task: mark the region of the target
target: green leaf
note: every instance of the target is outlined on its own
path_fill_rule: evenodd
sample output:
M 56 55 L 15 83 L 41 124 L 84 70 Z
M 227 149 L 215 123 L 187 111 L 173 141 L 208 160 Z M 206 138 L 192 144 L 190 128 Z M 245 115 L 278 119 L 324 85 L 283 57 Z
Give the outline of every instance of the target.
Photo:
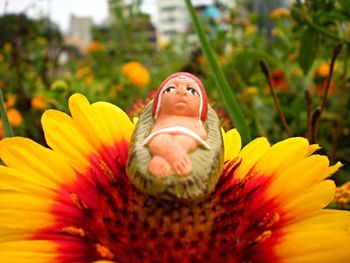
M 215 57 L 214 53 L 204 32 L 203 28 L 190 0 L 185 0 L 186 5 L 189 12 L 195 29 L 204 53 L 207 59 L 213 75 L 218 87 L 219 92 L 226 106 L 228 112 L 241 136 L 243 145 L 250 143 L 251 139 L 249 128 L 246 122 L 242 112 L 231 89 L 225 76 Z
M 2 90 L 0 88 L 0 113 L 3 125 L 3 126 L 5 137 L 13 137 L 13 132 L 9 123 L 5 107 L 5 103 L 4 102 Z
M 341 5 L 344 10 L 349 10 L 350 8 L 350 1 L 348 0 L 338 0 L 339 4 Z
M 307 74 L 311 67 L 315 59 L 317 53 L 319 41 L 319 33 L 314 30 L 310 28 L 308 28 L 304 33 L 301 39 L 298 61 L 303 71 L 304 75 L 308 75 Z

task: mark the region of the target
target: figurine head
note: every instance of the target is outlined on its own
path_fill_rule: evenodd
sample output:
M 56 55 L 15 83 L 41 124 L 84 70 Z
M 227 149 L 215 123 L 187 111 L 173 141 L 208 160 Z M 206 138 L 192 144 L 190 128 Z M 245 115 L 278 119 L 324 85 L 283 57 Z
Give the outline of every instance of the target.
M 207 96 L 202 82 L 195 76 L 186 72 L 179 72 L 171 75 L 164 80 L 160 85 L 155 95 L 152 107 L 152 114 L 155 120 L 163 112 L 178 112 L 180 115 L 197 116 L 201 123 L 207 119 Z M 168 107 L 165 110 L 164 105 Z

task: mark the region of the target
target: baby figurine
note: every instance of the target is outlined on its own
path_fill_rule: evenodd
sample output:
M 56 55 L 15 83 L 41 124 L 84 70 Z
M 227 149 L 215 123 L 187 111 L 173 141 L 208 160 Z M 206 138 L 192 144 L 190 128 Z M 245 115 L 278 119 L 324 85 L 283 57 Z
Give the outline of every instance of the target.
M 209 145 L 206 143 L 207 133 L 201 124 L 207 119 L 207 98 L 203 85 L 199 79 L 190 73 L 180 72 L 171 75 L 163 81 L 156 93 L 152 107 L 152 114 L 155 121 L 155 125 L 151 132 L 145 140 L 143 145 L 147 145 L 152 156 L 148 166 L 149 171 L 155 176 L 162 178 L 174 173 L 181 176 L 188 174 L 192 171 L 192 163 L 188 153 L 192 151 L 200 145 L 209 149 Z

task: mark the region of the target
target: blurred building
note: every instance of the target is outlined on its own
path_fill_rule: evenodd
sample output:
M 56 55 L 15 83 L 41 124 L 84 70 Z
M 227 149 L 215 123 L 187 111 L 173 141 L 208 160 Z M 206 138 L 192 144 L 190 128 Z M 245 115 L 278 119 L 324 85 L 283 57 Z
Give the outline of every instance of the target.
M 161 45 L 167 43 L 179 35 L 188 34 L 188 30 L 191 24 L 191 20 L 190 18 L 184 1 L 174 0 L 157 0 L 158 16 L 158 21 L 156 25 L 157 35 L 158 44 Z M 205 8 L 204 14 L 209 15 L 207 7 L 211 9 L 210 10 L 211 14 L 213 14 L 213 7 L 218 5 L 225 8 L 225 7 L 229 8 L 235 5 L 235 0 L 193 0 L 192 2 L 194 6 L 197 10 L 203 11 Z M 219 16 L 218 13 L 214 15 Z
M 68 36 L 65 41 L 65 44 L 75 46 L 82 52 L 85 52 L 86 50 L 89 46 L 92 40 L 92 35 L 93 21 L 91 17 L 77 17 L 73 15 L 71 16 L 70 27 L 70 31 Z
M 291 1 L 289 0 L 273 0 L 267 1 L 253 0 L 253 11 L 258 14 L 258 27 L 259 31 L 263 30 L 267 31 L 265 32 L 269 34 L 274 25 L 270 18 L 269 20 L 269 15 L 272 10 L 278 8 L 288 8 L 288 5 L 289 7 Z

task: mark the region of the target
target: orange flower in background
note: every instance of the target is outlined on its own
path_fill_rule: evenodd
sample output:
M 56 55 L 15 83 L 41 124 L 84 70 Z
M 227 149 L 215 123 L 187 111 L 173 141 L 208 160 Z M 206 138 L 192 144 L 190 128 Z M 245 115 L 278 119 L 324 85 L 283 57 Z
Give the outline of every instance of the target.
M 288 60 L 291 61 L 296 61 L 297 57 L 296 53 L 291 53 L 290 55 L 289 53 Z
M 7 110 L 7 114 L 10 125 L 16 128 L 20 126 L 23 122 L 23 118 L 19 111 L 13 108 L 11 108 Z
M 84 80 L 84 81 L 87 85 L 91 85 L 94 81 L 94 77 L 91 75 L 87 76 Z
M 129 62 L 123 65 L 121 70 L 123 75 L 128 78 L 129 81 L 136 86 L 140 88 L 144 88 L 145 87 L 149 84 L 150 80 L 150 76 L 149 72 L 143 65 L 138 62 Z
M 327 85 L 327 81 L 330 71 L 330 65 L 327 63 L 322 63 L 322 64 L 318 66 L 315 72 L 315 80 L 314 78 L 316 85 L 316 91 L 319 96 L 323 96 Z M 336 93 L 336 89 L 335 89 L 333 80 L 331 80 L 330 85 L 328 92 L 329 95 L 334 94 Z
M 79 79 L 81 79 L 88 76 L 88 75 L 92 74 L 92 70 L 91 67 L 87 66 L 85 66 L 81 68 L 76 72 L 76 77 Z
M 288 89 L 288 82 L 286 81 L 285 74 L 281 69 L 273 69 L 271 73 L 271 82 L 273 89 L 284 91 L 287 91 Z M 268 90 L 268 87 L 267 88 Z
M 99 42 L 95 41 L 92 41 L 87 50 L 90 53 L 95 53 L 102 52 L 106 51 L 106 46 L 103 44 Z
M 6 98 L 5 104 L 6 108 L 10 108 L 15 106 L 16 105 L 17 97 L 16 95 L 12 94 L 8 94 L 7 93 Z
M 317 93 L 319 96 L 323 96 L 327 85 L 327 79 L 323 79 L 325 80 L 317 81 L 318 83 L 317 82 L 316 89 Z M 330 85 L 328 92 L 329 95 L 332 95 L 336 93 L 336 89 L 335 89 L 333 81 L 332 82 L 331 80 Z
M 322 64 L 317 68 L 315 73 L 316 77 L 318 77 L 327 78 L 329 74 L 330 70 L 330 67 L 328 63 L 324 63 Z
M 34 109 L 43 110 L 47 108 L 47 104 L 45 98 L 41 95 L 37 96 L 36 96 L 31 99 L 31 107 Z

